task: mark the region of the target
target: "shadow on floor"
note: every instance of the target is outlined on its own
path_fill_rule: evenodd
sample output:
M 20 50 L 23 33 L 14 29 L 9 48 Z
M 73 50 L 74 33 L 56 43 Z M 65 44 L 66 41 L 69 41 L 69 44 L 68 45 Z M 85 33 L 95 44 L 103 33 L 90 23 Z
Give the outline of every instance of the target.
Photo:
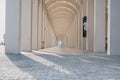
M 46 59 L 41 56 L 42 57 L 38 56 L 40 57 L 30 54 L 18 54 L 20 55 L 16 54 L 6 54 L 6 55 L 10 60 L 14 65 L 15 63 L 15 66 L 19 68 L 23 73 L 27 73 L 31 75 L 33 78 L 37 80 L 38 79 L 45 77 L 50 77 L 50 75 L 53 79 L 57 73 L 68 75 L 70 75 L 70 74 L 69 70 L 65 69 L 65 68 L 58 64 L 56 63 L 58 62 L 55 63 Z M 53 57 L 57 59 L 54 60 L 57 61 L 58 58 L 57 57 Z M 49 56 L 50 60 L 52 57 L 53 56 Z
M 6 55 L 10 60 L 11 62 L 15 64 L 15 66 L 19 69 L 24 73 L 27 73 L 31 75 L 35 80 L 41 80 L 39 79 L 46 80 L 57 80 L 55 79 L 64 80 L 72 80 L 76 79 L 80 80 L 84 80 L 85 77 L 86 80 L 90 79 L 88 77 L 92 78 L 92 80 L 104 80 L 102 79 L 106 76 L 119 75 L 120 67 L 119 62 L 116 62 L 115 60 L 119 61 L 120 58 L 116 56 L 115 58 L 114 55 L 112 59 L 112 57 L 104 56 L 106 57 L 102 56 L 86 55 L 54 55 L 46 54 L 35 53 L 31 54 L 21 54 L 17 55 L 13 54 L 6 54 Z M 115 77 L 111 77 L 115 80 L 118 80 L 113 78 Z M 115 78 L 119 78 L 119 76 L 118 76 Z M 97 77 L 93 77 L 93 75 L 95 76 Z M 59 78 L 62 77 L 62 79 Z M 22 74 L 24 75 L 26 74 Z M 93 79 L 94 78 L 96 79 Z

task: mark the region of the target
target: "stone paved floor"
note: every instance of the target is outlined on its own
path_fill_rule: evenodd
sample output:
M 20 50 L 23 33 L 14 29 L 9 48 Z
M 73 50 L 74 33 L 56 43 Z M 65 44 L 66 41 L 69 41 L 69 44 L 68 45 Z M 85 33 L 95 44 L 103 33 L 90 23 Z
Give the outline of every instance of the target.
M 86 55 L 78 54 L 80 55 L 71 54 L 63 55 L 65 54 L 60 55 L 56 54 L 57 55 L 45 54 L 34 53 L 32 54 L 23 54 L 17 55 L 9 54 L 2 54 L 1 52 L 0 57 L 0 80 L 120 80 L 120 56 L 116 56 L 98 55 Z

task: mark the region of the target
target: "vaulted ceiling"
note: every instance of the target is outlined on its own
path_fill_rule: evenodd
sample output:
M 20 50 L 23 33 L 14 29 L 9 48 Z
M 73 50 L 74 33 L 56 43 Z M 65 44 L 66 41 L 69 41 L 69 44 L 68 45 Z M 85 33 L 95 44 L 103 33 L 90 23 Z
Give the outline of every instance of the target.
M 52 25 L 52 27 L 57 37 L 57 39 L 62 39 L 64 36 L 67 30 L 70 26 L 72 22 L 72 21 L 77 13 L 78 9 L 80 6 L 80 4 L 82 0 L 43 0 L 43 2 L 45 6 L 48 13 L 48 17 L 50 18 L 50 21 Z

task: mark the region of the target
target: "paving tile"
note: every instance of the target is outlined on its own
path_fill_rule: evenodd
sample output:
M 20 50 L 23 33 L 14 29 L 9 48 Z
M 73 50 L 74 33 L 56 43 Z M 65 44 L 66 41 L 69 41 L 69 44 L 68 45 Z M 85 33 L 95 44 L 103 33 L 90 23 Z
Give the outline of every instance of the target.
M 19 55 L 9 54 L 0 54 L 0 80 L 119 80 L 120 78 L 120 56 L 116 56 L 98 55 L 74 55 L 69 54 L 65 55 L 61 54 L 63 55 L 58 55 L 62 57 L 59 57 L 47 54 L 41 54 L 35 53 L 37 54 L 23 54 Z

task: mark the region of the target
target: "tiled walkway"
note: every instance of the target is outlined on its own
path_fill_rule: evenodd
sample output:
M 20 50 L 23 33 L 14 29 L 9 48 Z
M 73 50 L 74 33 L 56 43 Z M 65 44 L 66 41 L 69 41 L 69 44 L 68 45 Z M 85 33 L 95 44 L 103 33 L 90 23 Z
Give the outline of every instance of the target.
M 116 56 L 98 55 L 86 55 L 78 54 L 80 55 L 70 54 L 65 55 L 63 54 L 54 54 L 56 55 L 46 54 L 35 53 L 33 54 L 26 54 L 14 55 L 10 55 L 0 54 L 0 80 L 120 80 L 120 56 Z

